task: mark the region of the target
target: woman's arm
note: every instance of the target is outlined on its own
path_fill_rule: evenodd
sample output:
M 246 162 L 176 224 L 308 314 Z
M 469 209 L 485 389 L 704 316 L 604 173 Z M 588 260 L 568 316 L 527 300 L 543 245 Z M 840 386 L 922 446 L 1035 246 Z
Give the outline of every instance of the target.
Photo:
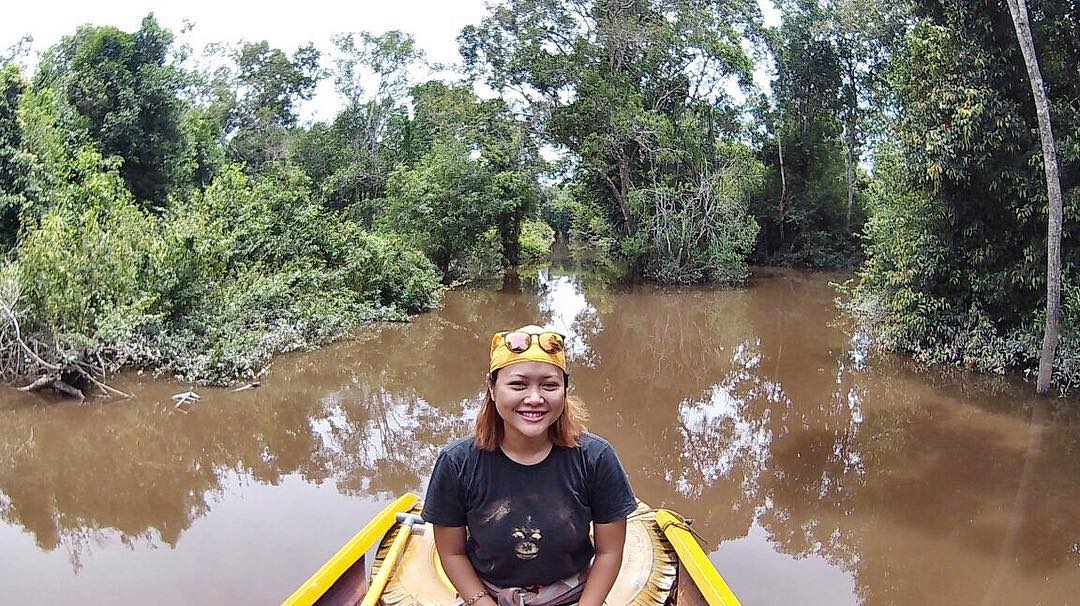
M 466 554 L 465 548 L 466 542 L 466 527 L 448 527 L 432 525 L 436 547 L 443 569 L 463 600 L 467 600 L 487 590 L 480 580 Z M 495 601 L 489 596 L 474 602 L 472 606 L 495 606 Z
M 584 590 L 579 606 L 602 606 L 617 577 L 621 565 L 626 533 L 626 520 L 622 519 L 609 523 L 593 525 L 595 547 L 596 553 L 588 575 Z

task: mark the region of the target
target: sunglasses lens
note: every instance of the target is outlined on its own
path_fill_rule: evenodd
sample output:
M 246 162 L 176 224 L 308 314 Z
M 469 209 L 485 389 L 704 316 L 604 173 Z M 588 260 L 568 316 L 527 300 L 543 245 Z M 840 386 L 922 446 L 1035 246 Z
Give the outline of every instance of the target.
M 547 352 L 553 354 L 562 351 L 564 346 L 562 336 L 557 333 L 551 332 L 545 332 L 539 336 L 541 347 L 543 349 Z
M 531 335 L 523 332 L 509 332 L 504 337 L 504 342 L 510 351 L 516 353 L 523 353 L 528 349 L 531 342 Z

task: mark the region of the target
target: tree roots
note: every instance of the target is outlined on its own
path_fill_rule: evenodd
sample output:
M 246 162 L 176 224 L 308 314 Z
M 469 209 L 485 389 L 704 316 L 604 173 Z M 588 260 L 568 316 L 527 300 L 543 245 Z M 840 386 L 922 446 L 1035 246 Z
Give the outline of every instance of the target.
M 50 389 L 83 402 L 89 389 L 98 389 L 101 395 L 129 398 L 133 396 L 104 383 L 106 368 L 99 355 L 95 354 L 97 365 L 87 359 L 67 364 L 49 361 L 49 359 L 62 359 L 62 353 L 58 345 L 44 343 L 35 339 L 26 339 L 22 334 L 16 313 L 8 302 L 0 301 L 0 379 L 12 383 L 29 377 L 38 376 L 34 381 L 18 389 L 27 392 Z M 89 354 L 84 354 L 83 358 L 88 358 Z

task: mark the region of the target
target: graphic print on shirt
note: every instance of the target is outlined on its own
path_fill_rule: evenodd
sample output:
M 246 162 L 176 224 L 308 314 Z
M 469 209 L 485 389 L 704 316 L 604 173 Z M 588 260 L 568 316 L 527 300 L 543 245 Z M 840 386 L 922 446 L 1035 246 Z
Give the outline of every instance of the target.
M 514 543 L 514 553 L 519 559 L 528 560 L 535 558 L 539 554 L 540 548 L 539 544 L 542 539 L 542 534 L 540 529 L 534 527 L 531 516 L 526 516 L 525 523 L 523 526 L 515 528 L 511 536 Z
M 564 527 L 573 534 L 574 525 L 565 507 L 555 506 L 537 507 L 541 500 L 534 496 L 519 499 L 503 498 L 491 504 L 480 519 L 482 524 L 488 529 L 483 533 L 490 537 L 503 538 L 518 560 L 531 560 L 540 556 L 544 544 L 544 535 L 549 530 Z

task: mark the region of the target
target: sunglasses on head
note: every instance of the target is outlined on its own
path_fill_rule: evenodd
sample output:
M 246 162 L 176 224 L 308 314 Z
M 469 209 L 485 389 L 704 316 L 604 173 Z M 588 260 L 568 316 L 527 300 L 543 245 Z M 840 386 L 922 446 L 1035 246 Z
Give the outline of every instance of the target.
M 555 354 L 563 351 L 565 338 L 562 334 L 551 331 L 546 331 L 539 333 L 531 333 L 520 331 L 510 331 L 502 333 L 503 343 L 511 352 L 519 354 L 528 350 L 532 343 L 533 338 L 536 338 L 541 349 L 550 354 Z

